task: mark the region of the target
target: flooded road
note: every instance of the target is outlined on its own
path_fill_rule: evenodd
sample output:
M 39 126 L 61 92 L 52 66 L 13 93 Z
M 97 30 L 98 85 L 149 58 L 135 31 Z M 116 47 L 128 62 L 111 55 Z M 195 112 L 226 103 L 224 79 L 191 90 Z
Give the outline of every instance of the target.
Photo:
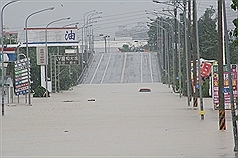
M 230 113 L 227 111 L 227 131 L 218 131 L 218 111 L 213 110 L 211 99 L 204 99 L 205 111 L 205 120 L 201 122 L 198 111 L 186 106 L 186 98 L 179 98 L 179 96 L 170 92 L 166 85 L 158 83 L 146 84 L 107 84 L 81 85 L 73 88 L 75 90 L 52 95 L 50 98 L 34 98 L 32 107 L 24 106 L 20 106 L 6 107 L 6 116 L 2 117 L 2 155 L 10 157 L 18 156 L 41 157 L 48 156 L 52 157 L 61 156 L 88 157 L 162 157 L 214 157 L 218 158 L 229 157 L 235 157 L 233 150 L 233 138 Z M 152 93 L 138 93 L 139 87 L 151 87 Z M 97 101 L 87 101 L 93 98 Z
M 167 85 L 159 83 L 160 76 L 159 71 L 153 63 L 156 58 L 148 57 L 153 55 L 137 53 L 134 57 L 130 53 L 126 54 L 118 54 L 98 55 L 93 62 L 97 64 L 92 64 L 85 80 L 85 84 L 74 87 L 72 91 L 65 91 L 62 93 L 52 94 L 50 98 L 33 98 L 33 106 L 29 106 L 19 105 L 6 107 L 6 116 L 1 117 L 1 129 L 2 133 L 1 138 L 1 152 L 3 157 L 52 157 L 123 157 L 194 157 L 235 158 L 232 127 L 230 111 L 226 111 L 226 119 L 227 131 L 219 131 L 218 118 L 218 111 L 214 111 L 211 98 L 204 98 L 205 120 L 201 120 L 197 110 L 187 106 L 187 102 L 186 97 L 179 98 L 179 95 L 171 92 Z M 148 93 L 141 93 L 137 91 L 142 87 L 151 88 L 152 92 Z M 132 69 L 135 73 L 137 77 L 129 75 Z M 131 65 L 138 65 L 133 67 L 128 63 L 134 63 Z M 111 62 L 116 59 L 119 62 Z

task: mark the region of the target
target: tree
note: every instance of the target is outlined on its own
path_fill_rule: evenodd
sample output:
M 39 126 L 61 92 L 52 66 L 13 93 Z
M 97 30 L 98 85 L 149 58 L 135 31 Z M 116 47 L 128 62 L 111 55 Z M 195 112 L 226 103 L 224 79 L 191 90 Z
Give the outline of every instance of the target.
M 235 30 L 234 28 L 233 35 L 236 37 L 238 37 L 238 17 L 233 20 L 233 24 L 235 25 Z M 231 8 L 235 10 L 236 12 L 238 9 L 238 0 L 232 0 Z M 237 39 L 233 42 L 236 43 L 237 48 L 238 46 L 238 38 L 235 38 Z
M 198 23 L 199 42 L 201 57 L 207 59 L 217 59 L 218 43 L 218 33 L 216 28 L 217 26 L 217 16 L 215 16 L 216 11 L 211 5 L 211 7 L 206 9 L 203 15 L 199 18 Z
M 130 46 L 127 44 L 123 44 L 122 48 L 120 48 L 118 49 L 122 52 L 132 52 L 132 47 L 128 47 Z

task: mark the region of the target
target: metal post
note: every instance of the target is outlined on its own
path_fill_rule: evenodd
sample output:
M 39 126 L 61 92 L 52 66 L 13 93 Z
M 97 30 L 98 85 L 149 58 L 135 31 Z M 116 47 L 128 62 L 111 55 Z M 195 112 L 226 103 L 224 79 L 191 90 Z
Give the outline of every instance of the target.
M 58 90 L 59 93 L 61 91 L 60 86 L 60 75 L 59 77 L 60 73 L 60 65 L 57 66 L 58 71 L 57 76 Z M 59 55 L 60 54 L 59 47 L 58 45 L 57 50 L 57 55 Z
M 218 0 L 218 76 L 219 82 L 218 80 L 219 88 L 219 92 L 218 90 L 219 96 L 219 130 L 226 130 L 225 112 L 224 97 L 223 89 L 224 85 L 224 74 L 223 57 L 223 25 L 222 8 L 222 0 Z
M 195 88 L 194 87 L 193 98 L 194 96 L 193 101 L 193 107 L 198 107 L 198 89 L 197 85 L 199 85 L 198 81 L 197 80 L 198 77 L 196 76 L 198 75 L 197 70 L 198 72 L 197 67 L 197 49 L 196 45 L 197 39 L 196 35 L 197 31 L 196 26 L 197 21 L 196 6 L 196 2 L 194 2 L 194 0 L 193 1 L 193 13 L 194 11 L 193 18 L 193 44 L 194 42 L 193 49 L 193 77 L 194 83 L 193 81 Z
M 181 75 L 182 77 L 181 66 L 181 53 L 180 48 L 181 44 L 180 41 L 181 43 L 180 32 L 180 22 L 178 25 L 178 63 L 179 75 L 178 73 L 179 81 L 179 94 L 181 95 L 179 95 L 181 99 L 182 91 L 182 80 Z
M 198 66 L 198 72 L 199 82 L 199 86 L 200 102 L 200 110 L 201 120 L 204 120 L 204 114 L 203 101 L 202 92 L 202 88 L 201 84 L 202 82 L 201 73 L 200 64 L 201 66 L 200 59 L 200 55 L 199 40 L 198 31 L 197 16 L 197 7 L 196 0 L 194 0 L 195 11 L 194 12 L 195 16 L 193 17 L 197 18 L 193 21 L 195 21 L 196 29 L 196 46 L 197 50 Z
M 53 67 L 52 62 L 52 55 L 50 55 L 50 79 L 52 84 L 52 81 L 53 77 L 51 76 L 53 76 L 52 72 L 53 68 L 51 67 Z M 53 53 L 53 55 L 54 55 L 54 54 Z
M 187 1 L 185 0 L 183 0 L 184 6 L 183 14 L 184 22 L 184 46 L 185 50 L 184 51 L 186 55 L 186 75 L 187 91 L 187 102 L 189 107 L 190 105 L 190 82 L 189 78 L 190 72 L 188 64 L 190 64 L 187 62 L 189 62 L 187 43 L 188 42 L 187 39 L 187 27 L 186 29 L 187 25 L 186 12 Z
M 27 23 L 29 18 L 34 15 L 45 11 L 52 10 L 55 8 L 53 7 L 44 9 L 34 12 L 27 16 L 26 20 L 25 21 L 25 26 L 26 42 L 26 46 L 27 62 L 27 70 L 30 71 L 29 62 L 29 57 L 28 42 L 28 34 L 27 32 L 28 28 Z M 30 94 L 31 90 L 31 86 L 29 72 L 28 74 L 28 100 L 29 98 L 28 104 L 31 105 L 31 98 Z
M 189 72 L 188 70 L 189 73 L 188 78 L 190 82 L 188 83 L 190 84 L 189 88 L 190 102 L 192 98 L 192 93 L 193 95 L 192 90 L 191 75 L 191 52 L 192 48 L 191 43 L 192 45 L 191 36 L 191 0 L 187 0 L 188 6 L 188 34 L 186 35 L 188 35 L 187 39 L 188 37 L 187 43 L 188 41 L 188 68 Z
M 178 34 L 179 29 L 178 28 L 177 13 L 177 2 L 178 1 L 174 2 L 174 17 L 175 29 L 174 34 L 175 32 L 175 51 L 176 49 L 175 53 L 176 52 L 174 57 L 175 67 L 174 65 L 175 69 L 175 77 L 174 75 L 175 79 L 175 89 L 178 88 L 179 88 L 180 99 L 181 97 L 181 92 L 180 77 L 181 79 L 180 75 L 181 75 L 179 72 L 179 54 L 180 48 L 178 48 L 178 36 L 180 36 L 179 32 Z
M 174 57 L 175 57 L 174 54 L 175 53 L 173 45 L 174 43 L 174 29 L 172 25 L 173 24 L 171 24 L 168 22 L 166 22 L 162 20 L 157 20 L 168 25 L 170 26 L 168 27 L 170 27 L 172 32 L 171 35 L 172 39 L 171 44 L 172 42 L 172 48 L 173 62 L 173 82 L 174 80 L 173 84 L 175 81 L 174 75 L 175 77 L 174 73 L 175 69 L 174 68 L 174 60 L 175 62 Z M 168 73 L 170 73 L 170 65 L 168 65 Z M 168 58 L 168 62 L 169 60 L 169 51 L 167 47 L 168 57 L 167 55 Z M 169 34 L 167 30 L 166 30 L 168 38 L 169 36 Z M 169 88 L 170 86 L 170 79 L 169 80 Z M 169 42 L 169 38 L 167 40 L 168 44 Z M 170 76 L 168 77 L 170 78 Z M 167 46 L 168 48 L 168 45 Z
M 171 84 L 170 75 L 170 66 L 169 51 L 169 47 L 168 49 L 169 41 L 169 35 L 167 30 L 165 28 L 165 35 L 166 33 L 165 40 L 165 48 L 167 56 L 167 70 L 168 76 L 167 74 L 168 78 L 168 87 L 169 89 Z
M 84 26 L 83 24 L 82 31 L 82 40 L 81 38 L 82 42 L 82 47 L 81 45 L 82 49 L 81 47 L 82 51 L 81 56 L 82 61 L 80 62 L 82 62 L 81 67 L 82 65 L 82 69 L 81 72 L 83 72 L 84 64 L 83 60 L 84 62 L 84 56 L 83 58 L 84 53 L 84 49 L 83 46 L 84 48 L 83 44 L 83 40 L 84 36 L 83 38 L 84 30 L 83 32 Z
M 2 7 L 1 12 L 1 40 L 2 48 L 1 46 L 2 61 L 1 60 L 2 64 L 2 116 L 4 116 L 4 72 L 5 74 L 4 69 L 4 35 L 3 26 L 4 28 L 3 23 L 3 12 L 6 7 L 12 3 L 19 1 L 20 0 L 14 0 L 12 1 L 11 1 L 7 3 Z
M 170 75 L 169 71 L 170 67 L 169 54 L 168 47 L 168 43 L 169 39 L 168 41 L 169 36 L 168 31 L 160 25 L 157 24 L 157 27 L 160 27 L 165 33 L 162 35 L 166 38 L 162 41 L 164 41 L 164 50 L 163 48 L 165 55 L 164 53 L 164 57 L 165 63 L 164 61 L 165 66 L 164 67 L 165 69 L 164 70 L 166 74 L 166 70 L 167 72 L 167 79 L 168 87 L 170 87 Z M 166 69 L 167 67 L 167 70 Z
M 85 32 L 85 46 L 86 56 L 87 54 L 86 41 L 87 36 L 86 35 L 86 31 L 85 26 L 87 25 L 86 22 L 86 15 L 90 13 L 97 11 L 95 10 L 91 10 L 93 11 L 89 11 L 85 13 L 83 17 L 84 21 L 84 24 L 82 28 L 82 46 L 83 48 L 83 42 L 84 38 L 83 35 Z M 83 51 L 84 53 L 83 49 L 82 47 L 82 57 L 83 55 Z M 86 61 L 88 60 L 87 58 Z M 83 63 L 82 64 L 83 66 Z
M 163 41 L 164 43 L 164 29 L 163 31 L 161 27 L 160 30 L 160 31 L 162 35 L 160 36 L 162 37 L 161 40 L 161 46 L 162 60 L 163 74 L 163 81 L 164 85 L 166 82 L 165 78 L 166 74 L 165 68 L 166 70 L 165 65 L 166 63 L 165 52 L 163 48 L 164 48 L 163 45 L 164 47 Z
M 57 91 L 57 77 L 56 64 L 56 56 L 54 56 L 54 74 L 55 74 L 54 78 L 55 84 L 54 83 L 55 87 L 54 90 L 55 88 L 55 94 Z
M 229 41 L 227 25 L 226 8 L 225 0 L 223 0 L 223 7 L 224 23 L 225 44 L 226 52 L 226 57 L 228 68 L 228 80 L 230 92 L 230 101 L 231 107 L 232 123 L 233 127 L 234 143 L 234 150 L 235 152 L 238 151 L 238 140 L 237 129 L 236 118 L 235 104 L 233 91 L 232 84 L 232 80 L 230 64 L 231 64 L 230 59 L 229 45 L 228 42 Z
M 45 32 L 45 46 L 46 58 L 45 73 L 46 90 L 46 97 L 48 97 L 48 52 L 47 37 L 47 30 L 50 25 L 57 22 L 64 20 L 68 20 L 71 18 L 69 17 L 65 18 L 63 18 L 52 21 L 46 25 Z
M 106 37 L 108 36 L 104 36 L 105 44 L 105 53 L 107 53 L 106 44 Z
M 46 26 L 45 33 L 45 46 L 46 58 L 45 73 L 45 78 L 46 88 L 45 86 L 46 90 L 46 97 L 48 97 L 48 70 L 47 72 L 48 66 L 47 68 L 48 62 L 48 53 L 47 38 L 47 28 Z
M 159 40 L 158 35 L 159 37 L 158 30 L 159 30 L 157 26 L 156 29 L 156 33 L 157 37 L 156 40 L 157 40 L 156 44 L 157 48 L 156 47 L 157 51 L 157 55 L 159 53 L 159 49 L 158 51 L 159 47 L 158 44 Z M 158 23 L 159 25 L 159 20 Z

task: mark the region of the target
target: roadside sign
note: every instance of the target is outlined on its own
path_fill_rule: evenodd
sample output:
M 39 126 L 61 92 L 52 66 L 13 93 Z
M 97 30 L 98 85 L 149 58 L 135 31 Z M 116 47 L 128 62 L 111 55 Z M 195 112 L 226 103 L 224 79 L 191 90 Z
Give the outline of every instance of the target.
M 78 65 L 79 64 L 79 60 L 77 55 L 70 55 L 66 56 L 62 55 L 57 55 L 55 59 L 56 61 L 56 65 Z
M 225 109 L 231 109 L 230 95 L 230 91 L 233 91 L 234 97 L 234 99 L 235 101 L 238 95 L 238 91 L 237 93 L 238 87 L 237 68 L 238 68 L 236 64 L 231 64 L 230 67 L 228 65 L 224 65 L 224 84 L 222 90 L 222 92 L 224 95 Z M 212 84 L 213 82 L 213 98 L 214 108 L 218 107 L 219 105 L 219 80 L 218 69 L 218 65 L 216 64 L 214 64 L 213 67 Z M 232 89 L 229 88 L 228 73 L 228 68 L 232 69 L 231 70 L 231 71 Z
M 36 51 L 37 55 L 37 65 L 46 65 L 47 63 L 47 55 L 45 49 L 45 47 L 37 47 Z
M 15 61 L 15 94 L 18 95 L 23 95 L 27 93 L 28 93 L 28 89 L 30 85 L 29 86 L 28 80 L 30 77 L 30 59 L 25 58 L 17 61 Z M 29 65 L 29 70 L 28 67 L 28 63 Z

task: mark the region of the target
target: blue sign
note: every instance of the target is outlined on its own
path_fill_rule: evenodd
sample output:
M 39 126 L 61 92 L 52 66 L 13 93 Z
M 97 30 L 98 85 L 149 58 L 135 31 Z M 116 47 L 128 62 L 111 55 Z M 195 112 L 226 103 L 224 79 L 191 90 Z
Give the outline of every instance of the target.
M 230 91 L 230 89 L 228 88 L 222 88 L 222 92 L 225 93 L 229 93 Z

